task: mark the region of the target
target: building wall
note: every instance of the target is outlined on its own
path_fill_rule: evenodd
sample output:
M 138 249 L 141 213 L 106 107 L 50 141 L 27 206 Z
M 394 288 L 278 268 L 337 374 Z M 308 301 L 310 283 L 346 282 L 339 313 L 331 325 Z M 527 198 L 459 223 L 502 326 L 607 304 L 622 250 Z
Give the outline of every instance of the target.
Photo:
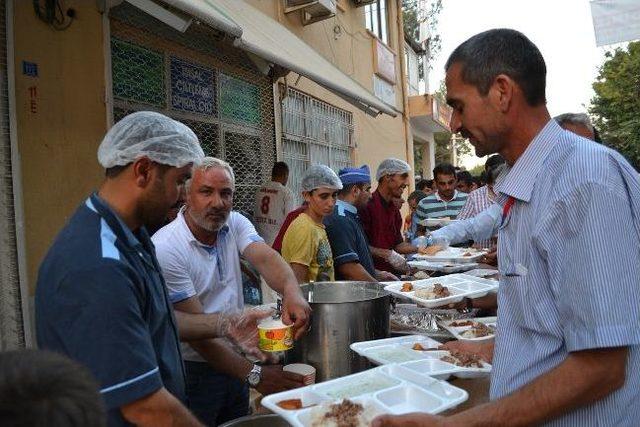
M 14 26 L 16 75 L 15 79 L 18 146 L 21 162 L 28 278 L 30 290 L 34 290 L 38 266 L 56 234 L 72 214 L 77 206 L 100 182 L 102 173 L 96 158 L 97 147 L 106 129 L 106 113 L 104 101 L 104 65 L 101 16 L 97 10 L 95 1 L 67 0 L 64 6 L 75 8 L 78 17 L 66 31 L 56 31 L 36 18 L 32 1 L 15 0 Z M 22 74 L 22 61 L 37 63 L 39 77 L 29 77 Z
M 300 11 L 284 15 L 284 0 L 245 0 L 251 5 L 280 22 L 335 65 L 342 71 L 353 78 L 368 90 L 373 92 L 373 74 L 374 70 L 372 42 L 374 36 L 365 29 L 364 7 L 356 8 L 350 0 L 337 0 L 344 10 L 338 9 L 336 16 L 304 27 L 301 22 Z M 357 146 L 354 152 L 354 165 L 368 164 L 374 172 L 381 160 L 393 156 L 412 162 L 412 141 L 407 145 L 402 115 L 403 105 L 401 78 L 399 40 L 404 40 L 397 32 L 396 0 L 388 0 L 390 47 L 396 54 L 396 69 L 397 81 L 395 86 L 396 102 L 394 106 L 399 112 L 395 118 L 382 114 L 375 118 L 368 115 L 318 84 L 303 77 L 298 80 L 297 74 L 291 73 L 286 77 L 289 85 L 336 106 L 354 113 L 355 135 Z M 333 29 L 338 26 L 341 34 L 336 36 Z

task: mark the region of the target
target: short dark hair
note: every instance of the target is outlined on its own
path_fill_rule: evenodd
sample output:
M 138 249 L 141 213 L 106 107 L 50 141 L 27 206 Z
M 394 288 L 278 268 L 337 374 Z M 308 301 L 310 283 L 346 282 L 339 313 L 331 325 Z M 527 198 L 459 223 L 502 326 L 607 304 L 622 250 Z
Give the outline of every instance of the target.
M 407 201 L 416 200 L 416 202 L 418 202 L 424 198 L 427 197 L 427 194 L 422 191 L 418 190 L 414 191 L 408 196 Z
M 461 181 L 469 185 L 473 184 L 474 182 L 474 178 L 469 171 L 459 171 L 456 176 L 458 181 Z
M 440 174 L 441 175 L 451 175 L 456 176 L 456 171 L 452 164 L 446 163 L 437 164 L 433 171 L 434 180 L 437 180 L 437 176 Z
M 274 178 L 283 177 L 284 175 L 289 173 L 289 169 L 288 165 L 284 162 L 276 162 L 273 167 L 272 170 L 271 174 L 272 178 Z
M 362 190 L 363 190 L 366 185 L 370 185 L 367 183 L 352 183 L 344 185 L 342 189 L 337 192 L 341 196 L 345 196 L 349 194 L 353 188 L 358 188 Z
M 544 59 L 538 48 L 523 34 L 513 29 L 493 29 L 478 34 L 470 38 L 457 47 L 449 57 L 445 66 L 446 71 L 455 63 L 460 63 L 462 67 L 461 73 L 463 81 L 476 87 L 483 97 L 487 94 L 496 77 L 501 74 L 505 74 L 515 81 L 523 92 L 528 105 L 537 106 L 546 103 L 545 89 L 546 85 L 546 67 Z
M 422 179 L 418 181 L 418 182 L 416 185 L 416 189 L 420 191 L 423 191 L 426 187 L 430 187 L 428 180 Z
M 489 184 L 493 184 L 498 176 L 502 169 L 502 165 L 506 163 L 505 159 L 501 155 L 497 154 L 488 158 L 485 164 L 486 178 L 486 182 Z
M 104 404 L 98 390 L 98 385 L 87 369 L 59 354 L 46 351 L 32 350 L 23 350 L 0 353 L 0 425 L 23 426 L 67 426 L 71 427 L 92 426 L 102 427 L 106 425 L 106 414 Z

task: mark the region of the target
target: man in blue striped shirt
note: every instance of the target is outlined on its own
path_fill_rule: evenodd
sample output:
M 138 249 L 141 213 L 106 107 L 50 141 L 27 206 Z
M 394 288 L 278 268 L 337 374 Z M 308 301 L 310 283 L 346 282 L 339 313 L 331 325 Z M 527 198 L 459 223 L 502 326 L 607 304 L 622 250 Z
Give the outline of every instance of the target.
M 424 415 L 380 418 L 373 425 L 536 425 L 545 423 L 553 426 L 637 425 L 640 418 L 640 305 L 638 299 L 640 276 L 640 180 L 636 172 L 622 156 L 612 150 L 562 129 L 551 118 L 545 106 L 546 65 L 537 47 L 522 34 L 513 30 L 499 29 L 478 34 L 457 47 L 446 64 L 447 100 L 454 110 L 451 122 L 452 130 L 470 139 L 478 156 L 499 152 L 510 167 L 495 185 L 500 205 L 498 249 L 501 279 L 498 297 L 499 313 L 495 343 L 474 348 L 494 363 L 491 384 L 491 402 L 447 418 Z
M 461 192 L 456 189 L 457 183 L 455 169 L 451 164 L 444 163 L 436 166 L 433 170 L 434 179 L 437 189 L 435 193 L 424 198 L 419 202 L 416 213 L 419 220 L 423 220 L 429 218 L 440 218 L 447 217 L 451 219 L 455 219 L 467 200 L 467 193 Z

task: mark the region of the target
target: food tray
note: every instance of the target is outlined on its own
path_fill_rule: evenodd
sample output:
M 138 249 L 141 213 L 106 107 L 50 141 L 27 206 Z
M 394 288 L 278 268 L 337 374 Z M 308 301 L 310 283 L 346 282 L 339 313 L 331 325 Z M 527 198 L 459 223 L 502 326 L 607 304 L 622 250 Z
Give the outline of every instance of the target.
M 355 343 L 350 346 L 352 350 L 376 364 L 385 365 L 395 364 L 425 375 L 444 380 L 452 376 L 460 378 L 476 378 L 488 376 L 491 371 L 491 365 L 485 362 L 483 368 L 471 367 L 461 367 L 439 359 L 450 354 L 445 350 L 436 350 L 441 345 L 437 341 L 418 335 L 404 337 Z M 425 351 L 413 350 L 412 346 L 417 343 L 426 348 L 434 350 Z
M 409 299 L 427 308 L 433 308 L 455 303 L 462 301 L 465 297 L 470 298 L 477 298 L 485 296 L 491 291 L 495 290 L 496 285 L 487 280 L 463 274 L 451 274 L 446 276 L 421 280 L 410 282 L 414 289 L 409 292 L 401 292 L 400 290 L 405 282 L 401 281 L 391 282 L 383 282 L 386 284 L 385 289 L 396 296 Z M 415 291 L 419 289 L 430 288 L 435 284 L 440 284 L 447 287 L 452 295 L 447 297 L 432 299 L 425 299 L 415 296 Z
M 479 264 L 475 262 L 465 263 L 458 263 L 432 262 L 424 260 L 414 260 L 412 261 L 408 261 L 407 264 L 412 267 L 416 268 L 419 270 L 434 271 L 438 271 L 449 274 L 451 273 L 464 272 L 473 269 L 479 265 Z
M 495 269 L 489 269 L 477 268 L 469 271 L 466 271 L 465 274 L 473 276 L 478 277 L 486 278 L 487 277 L 499 275 L 499 270 Z
M 461 389 L 408 368 L 397 365 L 388 365 L 325 382 L 266 396 L 261 401 L 262 405 L 281 416 L 294 427 L 303 427 L 310 426 L 314 417 L 321 409 L 309 405 L 321 405 L 340 401 L 344 398 L 372 407 L 377 412 L 399 415 L 414 412 L 436 414 L 456 406 L 468 399 L 468 393 Z M 304 408 L 296 410 L 286 410 L 276 404 L 287 399 L 301 399 Z
M 486 251 L 470 248 L 448 247 L 447 249 L 440 251 L 433 255 L 417 254 L 413 255 L 415 260 L 421 260 L 433 262 L 452 263 L 468 263 L 475 262 L 487 253 Z M 468 256 L 462 256 L 467 253 L 472 253 Z
M 472 328 L 472 326 L 451 326 L 451 323 L 456 322 L 455 320 L 446 321 L 440 322 L 441 326 L 448 331 L 457 339 L 463 341 L 484 341 L 489 340 L 495 338 L 495 333 L 484 337 L 472 338 L 461 335 L 463 332 Z M 483 318 L 466 319 L 472 321 L 486 324 L 491 326 L 496 327 L 496 317 L 485 317 Z
M 427 218 L 423 220 L 418 222 L 418 224 L 424 226 L 433 228 L 434 227 L 443 227 L 450 224 L 459 221 L 448 218 Z

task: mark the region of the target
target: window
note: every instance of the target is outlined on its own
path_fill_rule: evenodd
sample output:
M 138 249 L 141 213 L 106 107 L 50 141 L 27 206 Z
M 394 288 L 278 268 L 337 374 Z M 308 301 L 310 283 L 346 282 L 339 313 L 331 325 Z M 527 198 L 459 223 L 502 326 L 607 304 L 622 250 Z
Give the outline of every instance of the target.
M 365 6 L 365 27 L 373 33 L 386 44 L 389 44 L 386 0 L 377 0 L 376 2 Z
M 341 109 L 312 97 L 302 92 L 289 88 L 282 102 L 283 160 L 289 165 L 289 185 L 301 203 L 300 182 L 302 176 L 309 166 L 315 164 L 323 164 L 329 166 L 336 172 L 340 169 L 352 165 L 351 152 L 354 145 L 354 135 L 353 116 L 351 112 Z

